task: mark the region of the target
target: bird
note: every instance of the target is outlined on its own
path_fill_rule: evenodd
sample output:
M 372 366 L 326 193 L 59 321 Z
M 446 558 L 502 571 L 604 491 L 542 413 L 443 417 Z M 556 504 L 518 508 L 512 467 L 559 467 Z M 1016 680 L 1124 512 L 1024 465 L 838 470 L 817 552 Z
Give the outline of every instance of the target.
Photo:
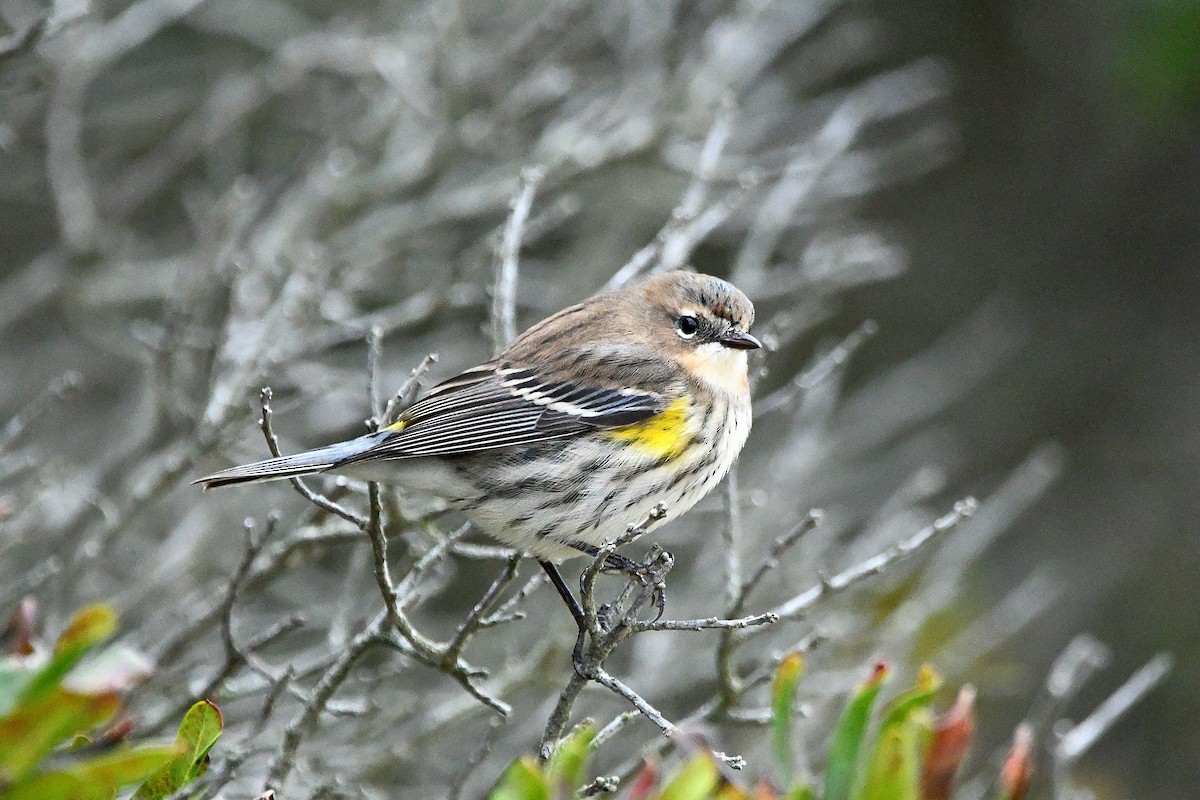
M 662 523 L 664 507 L 673 518 L 685 513 L 723 480 L 749 437 L 752 417 L 747 354 L 762 344 L 749 330 L 754 320 L 754 305 L 742 291 L 721 278 L 677 269 L 588 298 L 533 325 L 491 359 L 435 386 L 384 429 L 325 447 L 225 469 L 194 481 L 210 488 L 297 477 L 314 473 L 333 473 L 435 493 L 498 541 L 537 558 L 546 569 L 568 558 L 591 553 L 625 533 L 630 524 L 645 521 L 647 532 Z M 633 563 L 619 557 L 611 562 L 628 569 Z

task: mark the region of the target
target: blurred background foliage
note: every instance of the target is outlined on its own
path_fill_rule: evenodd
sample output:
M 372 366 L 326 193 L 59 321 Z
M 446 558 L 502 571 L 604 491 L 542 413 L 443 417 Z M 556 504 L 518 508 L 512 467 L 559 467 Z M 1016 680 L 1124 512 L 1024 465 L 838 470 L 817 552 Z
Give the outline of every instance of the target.
M 979 757 L 1007 740 L 1052 660 L 1076 631 L 1091 631 L 1112 645 L 1111 673 L 1121 676 L 1168 648 L 1178 656 L 1173 676 L 1100 743 L 1080 769 L 1099 796 L 1178 797 L 1193 791 L 1200 737 L 1200 3 L 1101 2 L 487 3 L 8 0 L 0 5 L 0 419 L 10 419 L 68 370 L 80 387 L 0 449 L 0 600 L 33 587 L 52 623 L 82 603 L 109 598 L 149 652 L 226 582 L 242 547 L 241 518 L 303 517 L 287 488 L 204 498 L 182 482 L 209 467 L 262 454 L 254 418 L 258 385 L 274 386 L 285 446 L 310 445 L 358 431 L 366 414 L 363 335 L 371 322 L 386 323 L 383 391 L 396 387 L 423 354 L 438 350 L 434 379 L 482 359 L 495 238 L 522 168 L 545 166 L 525 247 L 518 298 L 524 325 L 597 289 L 656 234 L 687 188 L 725 98 L 733 97 L 727 142 L 706 202 L 750 197 L 699 238 L 686 259 L 698 268 L 737 279 L 778 329 L 763 392 L 776 389 L 871 318 L 879 331 L 788 413 L 764 421 L 748 447 L 741 481 L 756 542 L 769 542 L 812 505 L 830 517 L 822 548 L 786 567 L 777 594 L 838 568 L 972 492 L 985 498 L 1015 480 L 1023 488 L 997 515 L 1015 523 L 977 563 L 954 564 L 970 572 L 949 601 L 922 614 L 909 638 L 888 615 L 910 610 L 911 575 L 884 582 L 867 604 L 841 609 L 825 630 L 856 632 L 847 644 L 813 654 L 809 686 L 836 707 L 878 649 L 913 664 L 931 657 L 953 682 L 979 685 Z M 368 662 L 368 674 L 406 689 L 382 712 L 352 690 L 300 780 L 315 794 L 323 766 L 379 787 L 445 787 L 458 769 L 413 720 L 414 694 L 463 715 L 444 676 Z M 364 546 L 319 551 L 241 605 L 247 638 L 299 609 L 307 624 L 266 656 L 276 665 L 345 642 L 358 616 L 376 607 Z M 701 611 L 720 552 L 701 510 L 666 538 L 682 564 L 672 574 L 672 612 Z M 512 726 L 476 779 L 493 778 L 536 734 L 566 662 L 563 651 L 544 645 L 515 703 L 528 722 Z M 214 666 L 216 635 L 134 699 L 150 722 L 177 721 L 180 686 L 204 687 Z M 1037 610 L 985 658 L 955 638 L 1018 586 Z M 639 639 L 623 669 L 672 710 L 711 688 L 700 683 L 669 698 L 669 646 Z M 454 562 L 423 621 L 447 625 L 489 585 L 492 565 Z M 571 638 L 565 615 L 547 601 L 507 644 L 489 639 L 472 658 L 498 664 L 535 642 Z M 235 743 L 256 711 L 252 675 L 226 689 Z M 869 107 L 868 123 L 840 147 L 828 121 L 836 109 Z M 417 744 L 393 745 L 388 762 L 357 763 L 381 734 Z M 1076 714 L 1096 704 L 1114 683 L 1088 685 Z M 459 739 L 487 728 L 464 713 Z

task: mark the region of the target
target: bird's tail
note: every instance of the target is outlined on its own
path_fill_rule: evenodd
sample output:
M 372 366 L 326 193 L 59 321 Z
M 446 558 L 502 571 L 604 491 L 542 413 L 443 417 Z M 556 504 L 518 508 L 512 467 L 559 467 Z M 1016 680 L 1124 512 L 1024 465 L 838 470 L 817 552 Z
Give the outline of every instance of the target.
M 376 446 L 387 435 L 383 432 L 364 436 L 351 440 L 292 455 L 284 456 L 229 468 L 193 481 L 194 484 L 203 484 L 205 489 L 240 484 L 291 478 L 327 470 L 352 457 L 360 455 Z

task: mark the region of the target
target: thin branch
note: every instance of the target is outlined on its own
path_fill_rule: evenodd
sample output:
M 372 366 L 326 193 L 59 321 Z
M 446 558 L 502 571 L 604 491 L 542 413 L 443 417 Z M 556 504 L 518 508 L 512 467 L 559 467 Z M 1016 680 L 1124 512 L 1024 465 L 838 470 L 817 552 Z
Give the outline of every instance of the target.
M 738 614 L 749 597 L 769 572 L 777 568 L 781 556 L 819 525 L 824 513 L 819 509 L 811 509 L 802 521 L 796 524 L 791 530 L 775 539 L 767 553 L 749 579 L 745 581 L 729 614 Z
M 657 258 L 659 269 L 679 268 L 685 264 L 695 244 L 727 217 L 744 196 L 739 195 L 738 203 L 718 202 L 707 210 L 703 209 L 711 183 L 730 135 L 735 108 L 732 98 L 727 97 L 721 104 L 699 153 L 697 166 L 691 182 L 670 216 L 653 240 L 639 250 L 609 279 L 604 288 L 608 290 L 618 288 L 635 280 L 654 266 Z M 713 214 L 714 209 L 725 209 L 724 213 Z
M 30 424 L 42 415 L 50 406 L 67 398 L 81 386 L 83 380 L 81 374 L 71 370 L 53 380 L 28 404 L 9 419 L 0 433 L 0 454 L 8 450 L 19 440 Z
M 379 591 L 384 601 L 386 614 L 392 625 L 417 651 L 427 655 L 435 653 L 437 649 L 436 644 L 422 635 L 413 627 L 400 607 L 399 596 L 391 578 L 387 555 L 388 544 L 383 525 L 379 485 L 373 482 L 368 484 L 370 508 L 370 516 L 367 527 L 367 532 L 372 546 L 374 573 Z
M 878 325 L 872 320 L 866 320 L 808 368 L 796 374 L 788 383 L 754 402 L 753 414 L 756 419 L 781 410 L 791 408 L 800 396 L 825 382 L 832 375 L 847 363 L 852 356 L 878 331 Z M 768 348 L 773 346 L 769 338 L 763 341 Z
M 412 401 L 420 390 L 422 378 L 438 360 L 438 353 L 428 353 L 418 365 L 411 370 L 409 375 L 393 396 L 389 399 L 382 416 L 381 426 L 385 427 L 395 422 L 399 415 Z
M 493 612 L 482 619 L 479 624 L 481 629 L 524 618 L 525 613 L 517 608 L 519 604 L 523 603 L 534 590 L 546 582 L 546 575 L 542 572 L 537 572 L 508 600 L 502 604 Z
M 969 497 L 956 503 L 953 511 L 937 519 L 930 525 L 885 551 L 863 561 L 826 580 L 776 607 L 773 611 L 782 619 L 798 618 L 827 595 L 843 591 L 867 578 L 877 575 L 889 567 L 913 554 L 972 515 L 977 507 L 977 500 Z
M 613 603 L 598 607 L 594 595 L 597 576 L 617 547 L 637 539 L 667 515 L 665 504 L 658 504 L 642 521 L 630 525 L 622 536 L 601 545 L 581 577 L 580 603 L 585 613 L 573 653 L 574 669 L 544 729 L 538 755 L 543 759 L 549 758 L 566 729 L 576 700 L 588 681 L 596 681 L 628 700 L 664 730 L 663 717 L 631 688 L 613 678 L 603 670 L 603 664 L 620 642 L 637 632 L 636 625 L 642 609 L 664 591 L 663 580 L 673 565 L 673 557 L 653 546 L 636 572 L 627 576 L 626 582 Z
M 1169 673 L 1173 664 L 1172 655 L 1165 653 L 1160 653 L 1136 671 L 1129 679 L 1098 706 L 1088 717 L 1061 736 L 1055 749 L 1056 761 L 1068 768 L 1091 748 L 1097 740 L 1115 724 L 1127 711 L 1160 683 Z
M 627 711 L 617 716 L 597 732 L 589 744 L 589 749 L 595 751 L 624 728 L 628 724 L 639 716 L 639 711 Z
M 347 521 L 363 531 L 367 530 L 368 520 L 355 512 L 312 490 L 299 478 L 291 478 L 289 482 L 299 494 L 311 503 L 326 511 Z M 260 406 L 261 410 L 260 427 L 267 442 L 267 446 L 274 457 L 281 457 L 278 439 L 273 430 L 271 401 L 273 397 L 272 389 L 268 386 L 260 389 Z
M 726 576 L 725 597 L 727 607 L 732 608 L 737 604 L 743 588 L 741 553 L 742 531 L 741 499 L 739 489 L 738 467 L 735 463 L 726 477 L 725 488 L 726 523 L 721 529 L 724 541 L 725 568 Z
M 374 324 L 369 331 L 366 337 L 367 350 L 366 393 L 371 416 L 367 423 L 370 431 L 374 432 L 380 429 L 384 412 L 384 407 L 380 398 L 378 385 L 384 333 L 380 326 Z
M 447 655 L 448 645 L 440 645 L 419 632 L 404 613 L 400 598 L 408 598 L 409 594 L 401 595 L 392 581 L 387 559 L 387 539 L 384 530 L 379 485 L 371 481 L 368 485 L 370 504 L 370 516 L 367 532 L 372 545 L 374 571 L 378 587 L 385 604 L 385 613 L 392 630 L 384 640 L 401 651 L 432 667 L 438 668 L 458 681 L 467 692 L 502 715 L 507 715 L 511 710 L 507 704 L 480 689 L 472 680 L 484 675 L 483 671 L 472 668 L 460 660 L 456 654 L 452 659 Z M 406 579 L 419 573 L 415 564 Z
M 603 669 L 598 667 L 592 676 L 594 680 L 630 702 L 640 713 L 660 728 L 664 735 L 671 736 L 678 732 L 678 728 L 663 716 L 658 710 L 631 688 Z
M 485 615 L 505 588 L 515 579 L 521 556 L 512 556 L 500 573 L 477 602 L 457 629 L 454 637 L 444 650 L 443 663 L 449 665 L 455 664 L 471 636 L 481 628 Z
M 286 728 L 278 750 L 268 769 L 268 775 L 264 789 L 281 788 L 293 768 L 297 750 L 336 691 L 348 677 L 355 663 L 371 647 L 384 641 L 391 625 L 386 611 L 381 611 L 365 628 L 356 635 L 322 676 L 314 688 L 310 698 L 299 713 Z
M 515 306 L 519 256 L 524 227 L 528 219 L 537 188 L 545 173 L 540 167 L 530 167 L 521 171 L 519 188 L 511 204 L 511 212 L 498 249 L 493 292 L 492 321 L 492 337 L 494 348 L 498 353 L 516 337 L 517 331 Z
M 491 751 L 505 722 L 505 718 L 497 718 L 490 722 L 488 730 L 480 744 L 472 753 L 458 776 L 451 785 L 446 796 L 447 800 L 459 800 L 462 796 L 465 785 L 475 771 Z
M 781 618 L 777 613 L 765 612 L 760 614 L 731 619 L 727 618 L 713 617 L 679 620 L 646 621 L 635 623 L 634 628 L 637 633 L 653 631 L 695 631 L 718 630 L 737 630 L 778 623 Z

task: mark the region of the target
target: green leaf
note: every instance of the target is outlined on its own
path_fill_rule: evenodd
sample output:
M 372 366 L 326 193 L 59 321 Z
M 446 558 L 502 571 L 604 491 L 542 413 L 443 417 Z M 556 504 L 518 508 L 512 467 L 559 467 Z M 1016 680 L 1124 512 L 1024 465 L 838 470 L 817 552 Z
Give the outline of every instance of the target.
M 774 754 L 785 783 L 791 783 L 793 776 L 791 734 L 793 715 L 793 708 L 798 682 L 803 673 L 805 665 L 802 654 L 797 652 L 790 654 L 782 660 L 774 675 L 771 693 L 773 739 Z
M 50 695 L 71 669 L 97 644 L 110 636 L 116 628 L 116 612 L 109 605 L 97 604 L 85 607 L 77 612 L 59 638 L 53 654 L 50 659 L 25 686 L 19 695 L 18 704 L 34 703 Z
M 575 728 L 569 736 L 560 743 L 549 760 L 545 770 L 547 777 L 560 796 L 571 796 L 583 783 L 584 770 L 590 753 L 590 745 L 595 736 L 595 727 L 589 723 L 584 723 Z
M 82 695 L 54 688 L 50 694 L 34 702 L 24 703 L 8 716 L 0 720 L 0 781 L 16 781 L 24 777 L 48 754 L 58 745 L 109 720 L 117 711 L 119 700 L 117 694 Z
M 193 705 L 185 715 L 179 727 L 173 749 L 174 757 L 163 765 L 140 786 L 134 800 L 160 800 L 174 793 L 195 779 L 206 766 L 208 753 L 221 735 L 223 720 L 218 708 L 211 701 L 203 700 Z
M 682 766 L 670 780 L 660 793 L 659 800 L 708 800 L 720 783 L 720 773 L 712 758 L 706 754 L 699 754 Z
M 794 785 L 784 796 L 783 800 L 816 800 L 817 795 L 814 789 L 810 786 L 806 784 Z
M 869 722 L 872 709 L 883 683 L 890 674 L 885 662 L 879 662 L 870 677 L 859 686 L 849 701 L 835 727 L 829 751 L 824 800 L 849 800 L 858 774 L 859 755 Z
M 85 761 L 68 769 L 33 775 L 13 785 L 5 796 L 5 800 L 90 800 L 94 798 L 112 798 L 119 789 L 140 782 L 177 754 L 177 747 L 147 746 L 127 749 Z
M 75 776 L 68 773 L 57 772 L 44 775 L 36 775 L 13 786 L 4 795 L 5 800 L 111 800 L 113 792 L 104 793 L 100 787 L 90 787 Z
M 941 685 L 941 678 L 930 667 L 926 666 L 921 669 L 915 686 L 900 695 L 890 703 L 884 715 L 861 793 L 856 795 L 863 800 L 920 800 L 920 783 L 921 771 L 932 735 L 932 717 L 927 708 Z
M 526 756 L 512 763 L 489 795 L 489 800 L 550 800 L 551 796 L 550 782 L 539 764 L 532 757 Z
M 927 707 L 943 683 L 942 679 L 931 666 L 926 665 L 921 668 L 914 686 L 899 695 L 889 703 L 885 710 L 882 725 L 885 726 L 902 723 L 915 709 Z

